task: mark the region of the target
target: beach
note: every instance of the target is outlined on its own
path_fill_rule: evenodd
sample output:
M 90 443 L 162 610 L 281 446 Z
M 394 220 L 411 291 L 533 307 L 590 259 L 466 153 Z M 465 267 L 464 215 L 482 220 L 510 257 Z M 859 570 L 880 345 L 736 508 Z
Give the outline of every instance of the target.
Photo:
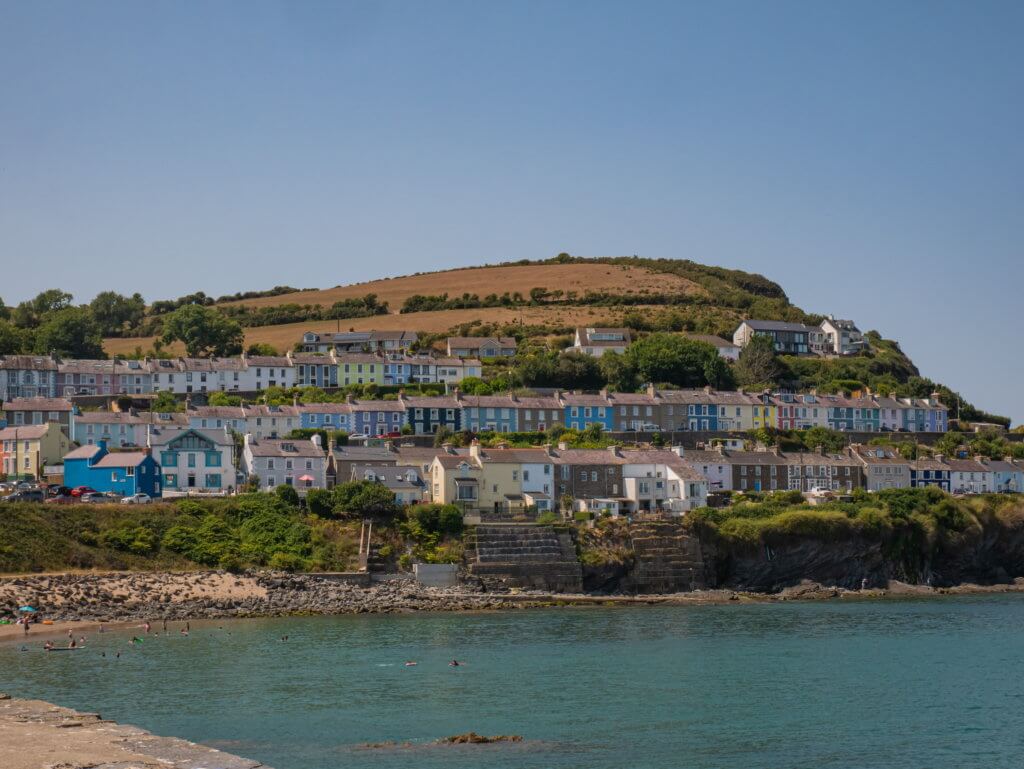
M 998 585 L 964 585 L 940 588 L 891 581 L 885 588 L 853 590 L 806 581 L 774 593 L 721 590 L 707 590 L 655 595 L 561 594 L 535 591 L 483 592 L 464 585 L 447 588 L 427 587 L 401 577 L 362 585 L 321 576 L 269 572 L 238 575 L 220 571 L 191 572 L 42 574 L 0 577 L 0 614 L 12 615 L 22 604 L 35 607 L 37 620 L 26 635 L 22 625 L 0 623 L 0 641 L 30 641 L 66 636 L 69 629 L 77 636 L 108 629 L 140 627 L 148 621 L 156 632 L 164 621 L 178 623 L 190 621 L 255 617 L 504 610 L 559 606 L 754 603 L 799 600 L 858 600 L 1024 592 L 1024 579 Z

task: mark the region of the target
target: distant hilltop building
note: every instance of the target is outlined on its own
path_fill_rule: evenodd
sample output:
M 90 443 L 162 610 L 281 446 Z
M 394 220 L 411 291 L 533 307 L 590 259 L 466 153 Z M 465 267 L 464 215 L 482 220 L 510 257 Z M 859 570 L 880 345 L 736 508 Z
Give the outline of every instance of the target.
M 612 328 L 582 327 L 576 329 L 574 343 L 571 350 L 596 357 L 602 356 L 605 352 L 612 351 L 622 354 L 631 342 L 630 330 L 626 328 Z
M 799 323 L 750 319 L 742 322 L 733 334 L 733 344 L 740 349 L 747 346 L 756 334 L 771 337 L 777 353 L 792 355 L 851 355 L 863 350 L 866 345 L 863 335 L 852 320 L 842 320 L 829 316 L 818 326 L 811 326 Z
M 303 352 L 327 353 L 333 350 L 338 353 L 351 352 L 400 352 L 407 351 L 419 340 L 415 331 L 370 331 L 355 331 L 326 334 L 307 332 L 302 336 L 302 348 Z

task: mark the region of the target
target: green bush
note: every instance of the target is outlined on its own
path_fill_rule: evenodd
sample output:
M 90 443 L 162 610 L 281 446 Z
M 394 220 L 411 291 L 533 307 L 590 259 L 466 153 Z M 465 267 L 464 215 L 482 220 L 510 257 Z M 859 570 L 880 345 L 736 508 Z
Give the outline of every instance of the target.
M 281 484 L 275 488 L 274 493 L 280 501 L 291 507 L 298 507 L 300 500 L 298 492 L 293 486 L 286 484 Z

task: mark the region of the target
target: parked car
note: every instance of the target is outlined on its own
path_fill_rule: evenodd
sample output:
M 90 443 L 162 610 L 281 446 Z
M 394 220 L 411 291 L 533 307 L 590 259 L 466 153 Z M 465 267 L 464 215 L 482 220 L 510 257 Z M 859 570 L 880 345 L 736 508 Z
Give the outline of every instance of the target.
M 70 494 L 75 497 L 80 497 L 86 494 L 92 494 L 99 493 L 91 487 L 87 486 L 78 486 L 71 490 Z
M 142 492 L 127 496 L 120 500 L 120 504 L 148 504 L 152 502 L 152 498 L 148 495 Z
M 20 490 L 1 498 L 6 502 L 42 502 L 44 498 L 43 490 L 35 489 L 30 489 L 26 490 Z

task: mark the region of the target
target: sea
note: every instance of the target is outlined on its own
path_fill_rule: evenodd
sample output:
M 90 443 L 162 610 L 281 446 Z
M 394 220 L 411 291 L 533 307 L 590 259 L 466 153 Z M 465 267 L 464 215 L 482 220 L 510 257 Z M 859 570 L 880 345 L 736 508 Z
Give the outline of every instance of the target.
M 496 612 L 290 618 L 196 623 L 185 637 L 178 623 L 133 645 L 128 632 L 91 633 L 80 652 L 45 653 L 39 641 L 0 644 L 0 692 L 50 701 L 256 759 L 275 769 L 513 768 L 518 769 L 793 769 L 798 767 L 952 769 L 1024 766 L 1024 595 L 899 600 L 795 602 L 690 606 L 579 607 Z M 485 735 L 520 735 L 520 742 L 450 746 L 434 741 L 470 731 Z

